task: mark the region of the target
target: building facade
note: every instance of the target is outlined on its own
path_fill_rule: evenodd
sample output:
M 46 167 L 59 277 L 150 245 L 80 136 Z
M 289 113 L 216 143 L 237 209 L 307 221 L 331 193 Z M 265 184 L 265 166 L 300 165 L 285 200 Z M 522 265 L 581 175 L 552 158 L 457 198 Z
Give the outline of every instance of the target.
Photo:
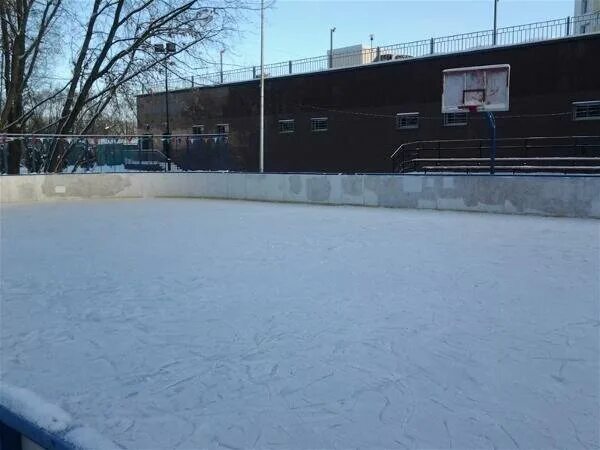
M 600 32 L 600 0 L 575 0 L 574 11 L 574 33 L 577 34 Z
M 511 65 L 510 111 L 497 114 L 498 137 L 562 136 L 600 135 L 600 34 L 588 34 L 527 44 L 489 48 L 461 53 L 447 54 L 267 79 L 265 89 L 265 170 L 281 172 L 390 172 L 390 156 L 399 145 L 407 142 L 438 139 L 480 139 L 489 136 L 484 114 L 441 114 L 442 70 L 450 68 L 502 64 Z M 170 94 L 171 128 L 175 134 L 227 132 L 229 145 L 228 168 L 234 170 L 257 171 L 259 159 L 259 82 L 251 81 L 175 91 Z M 160 134 L 165 127 L 164 93 L 141 95 L 137 98 L 139 131 Z

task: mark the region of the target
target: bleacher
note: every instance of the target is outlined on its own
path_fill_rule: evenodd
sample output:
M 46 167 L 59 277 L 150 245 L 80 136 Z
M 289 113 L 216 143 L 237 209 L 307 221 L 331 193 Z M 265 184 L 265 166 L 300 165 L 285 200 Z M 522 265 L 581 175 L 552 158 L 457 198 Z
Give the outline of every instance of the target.
M 519 174 L 524 173 L 591 174 L 600 174 L 600 136 L 562 136 L 554 137 L 506 138 L 497 140 L 496 156 L 493 164 L 495 172 Z M 478 140 L 447 140 L 411 142 L 401 145 L 391 156 L 393 173 L 429 173 L 433 172 L 462 173 L 481 173 L 490 172 L 492 165 L 490 139 Z

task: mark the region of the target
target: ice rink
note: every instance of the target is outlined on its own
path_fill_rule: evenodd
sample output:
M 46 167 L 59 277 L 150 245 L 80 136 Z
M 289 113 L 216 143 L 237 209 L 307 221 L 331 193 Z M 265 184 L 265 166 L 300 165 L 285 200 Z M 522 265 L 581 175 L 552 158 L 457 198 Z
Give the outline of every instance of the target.
M 177 199 L 82 201 L 1 206 L 0 381 L 31 390 L 127 449 L 267 448 L 290 449 L 389 449 L 393 448 L 586 449 L 600 448 L 600 397 L 600 221 L 385 209 Z

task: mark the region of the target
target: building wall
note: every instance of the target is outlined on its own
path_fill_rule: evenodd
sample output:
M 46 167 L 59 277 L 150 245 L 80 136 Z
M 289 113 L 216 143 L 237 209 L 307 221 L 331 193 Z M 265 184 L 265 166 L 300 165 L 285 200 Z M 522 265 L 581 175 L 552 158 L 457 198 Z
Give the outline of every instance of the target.
M 587 14 L 600 11 L 600 0 L 587 0 L 587 11 L 583 11 L 584 4 L 584 0 L 574 0 L 574 16 L 579 16 L 583 14 Z
M 578 34 L 600 32 L 600 0 L 575 0 L 574 5 L 574 21 L 573 19 L 574 26 L 573 28 L 574 34 Z M 585 14 L 586 18 L 582 18 L 579 16 L 584 16 Z M 596 13 L 596 17 L 592 15 Z
M 497 113 L 498 137 L 600 135 L 600 120 L 572 121 L 572 102 L 600 100 L 600 65 L 597 60 L 600 49 L 600 35 L 587 35 L 532 44 L 481 50 L 458 54 L 444 55 L 307 74 L 267 79 L 265 89 L 265 166 L 267 171 L 372 172 L 388 172 L 391 167 L 389 156 L 402 143 L 419 140 L 485 138 L 489 133 L 482 113 L 469 117 L 468 126 L 444 127 L 441 108 L 442 70 L 449 68 L 507 63 L 511 65 L 511 105 L 509 113 Z M 170 97 L 171 122 L 174 133 L 190 134 L 194 125 L 203 124 L 206 132 L 214 132 L 217 123 L 229 123 L 233 169 L 253 171 L 258 169 L 259 81 L 241 83 L 173 92 Z M 141 132 L 148 123 L 155 134 L 164 128 L 164 98 L 162 94 L 138 96 L 138 122 Z M 398 130 L 395 125 L 396 113 L 420 112 L 420 123 L 418 129 Z M 310 118 L 327 116 L 329 124 L 326 132 L 311 132 Z M 278 120 L 295 119 L 295 133 L 279 134 Z

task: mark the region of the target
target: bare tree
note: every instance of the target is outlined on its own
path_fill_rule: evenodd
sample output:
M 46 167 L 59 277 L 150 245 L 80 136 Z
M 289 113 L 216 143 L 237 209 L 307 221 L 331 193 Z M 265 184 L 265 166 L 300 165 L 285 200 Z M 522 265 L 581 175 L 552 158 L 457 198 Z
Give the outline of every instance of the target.
M 201 59 L 205 47 L 233 31 L 239 12 L 248 7 L 247 0 L 217 0 L 208 7 L 203 0 L 92 0 L 84 3 L 89 10 L 81 11 L 82 2 L 74 0 L 0 0 L 0 23 L 2 27 L 2 49 L 7 61 L 3 77 L 7 98 L 0 117 L 0 132 L 20 133 L 34 113 L 49 102 L 61 99 L 60 112 L 56 118 L 37 131 L 49 130 L 57 134 L 82 134 L 90 132 L 96 122 L 108 108 L 124 110 L 118 101 L 120 94 L 126 96 L 133 82 L 156 73 L 169 56 L 154 54 L 153 43 L 172 42 L 177 44 L 177 52 L 173 56 L 185 61 Z M 25 97 L 40 54 L 46 49 L 46 39 L 52 30 L 77 36 L 77 42 L 70 54 L 70 74 L 63 83 L 54 83 L 54 88 L 48 94 L 26 103 Z M 56 171 L 61 169 L 69 149 L 64 140 L 57 140 L 46 163 L 46 171 Z M 21 149 L 16 142 L 9 149 L 9 172 L 17 173 Z
M 4 105 L 0 114 L 0 124 L 5 131 L 12 133 L 20 133 L 29 114 L 24 109 L 24 93 L 35 70 L 42 44 L 54 22 L 61 7 L 61 0 L 1 0 L 0 5 L 0 18 L 1 44 L 4 61 L 2 77 L 2 82 L 6 96 Z M 22 145 L 20 141 L 9 142 L 8 169 L 10 174 L 18 172 Z

